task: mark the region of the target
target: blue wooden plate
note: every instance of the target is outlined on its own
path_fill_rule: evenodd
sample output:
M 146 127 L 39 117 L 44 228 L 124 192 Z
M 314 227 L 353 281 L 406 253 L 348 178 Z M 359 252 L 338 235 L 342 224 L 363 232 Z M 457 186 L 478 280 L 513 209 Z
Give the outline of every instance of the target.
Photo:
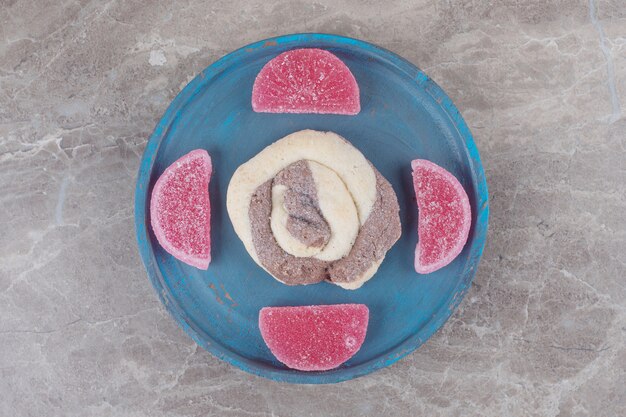
M 164 305 L 186 332 L 201 346 L 218 357 L 248 372 L 275 380 L 296 383 L 331 383 L 358 377 L 391 364 L 418 347 L 443 325 L 462 299 L 475 273 L 485 241 L 488 221 L 488 192 L 478 152 L 467 125 L 447 95 L 418 68 L 393 53 L 363 41 L 325 34 L 296 34 L 261 41 L 232 52 L 206 68 L 173 100 L 148 142 L 141 163 L 135 194 L 135 222 L 139 248 L 150 279 Z M 349 291 L 327 283 L 297 287 L 280 284 L 253 262 L 234 231 L 225 207 L 226 190 L 235 169 L 274 141 L 301 129 L 331 130 L 351 141 L 393 185 L 401 207 L 402 236 L 388 254 L 376 275 L 359 290 Z M 258 328 L 258 311 L 265 306 L 284 306 L 364 302 L 370 309 L 370 321 L 366 340 L 358 353 L 340 368 L 324 372 L 303 372 L 289 369 L 277 361 L 265 345 Z M 251 92 L 255 77 L 265 63 L 283 51 L 303 47 L 328 49 L 346 63 L 355 76 L 360 88 L 362 110 L 357 116 L 269 114 L 253 113 L 251 106 Z M 206 272 L 179 262 L 160 247 L 149 225 L 149 199 L 152 186 L 165 168 L 181 156 L 196 148 L 206 149 L 213 158 L 214 172 L 210 187 L 212 207 L 212 262 Z M 473 212 L 473 223 L 468 242 L 459 257 L 447 267 L 428 275 L 419 275 L 413 270 L 414 251 L 417 240 L 417 211 L 411 177 L 410 161 L 416 158 L 428 159 L 448 169 L 459 179 L 469 196 Z

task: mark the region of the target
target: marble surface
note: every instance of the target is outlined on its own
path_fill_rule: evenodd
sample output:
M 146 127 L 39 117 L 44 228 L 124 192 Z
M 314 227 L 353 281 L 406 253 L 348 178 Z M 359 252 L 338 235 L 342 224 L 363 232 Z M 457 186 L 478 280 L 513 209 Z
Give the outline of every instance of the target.
M 598 0 L 296 1 L 288 7 L 278 1 L 175 1 L 0 0 L 0 416 L 416 416 L 626 416 L 626 68 L 626 3 L 622 0 Z M 137 253 L 133 228 L 133 190 L 139 159 L 151 130 L 177 92 L 200 70 L 224 54 L 249 42 L 275 35 L 303 31 L 321 31 L 357 37 L 387 47 L 417 64 L 436 80 L 456 102 L 474 134 L 486 169 L 492 209 L 488 242 L 475 282 L 458 310 L 444 328 L 416 352 L 387 369 L 356 380 L 331 386 L 282 385 L 243 373 L 200 350 L 165 313 L 152 290 Z

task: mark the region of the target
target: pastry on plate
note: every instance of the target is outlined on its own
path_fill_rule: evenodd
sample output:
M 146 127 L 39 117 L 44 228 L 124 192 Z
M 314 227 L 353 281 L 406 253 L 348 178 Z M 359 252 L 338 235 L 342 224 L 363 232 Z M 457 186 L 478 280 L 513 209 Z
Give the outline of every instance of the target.
M 311 284 L 326 280 L 347 289 L 356 289 L 373 276 L 382 262 L 386 253 L 400 237 L 401 230 L 397 197 L 390 184 L 366 158 L 349 142 L 335 133 L 304 130 L 289 135 L 270 145 L 236 170 L 229 184 L 227 195 L 227 209 L 236 233 L 253 259 L 276 279 L 288 285 Z

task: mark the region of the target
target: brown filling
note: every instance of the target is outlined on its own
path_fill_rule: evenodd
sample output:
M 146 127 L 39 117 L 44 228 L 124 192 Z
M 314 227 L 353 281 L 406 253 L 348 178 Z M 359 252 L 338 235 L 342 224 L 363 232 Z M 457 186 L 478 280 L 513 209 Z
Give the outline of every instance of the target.
M 288 285 L 296 285 L 309 284 L 327 280 L 332 282 L 347 283 L 358 280 L 375 262 L 379 261 L 397 240 L 401 232 L 398 202 L 391 185 L 375 168 L 377 194 L 375 203 L 367 220 L 361 227 L 354 244 L 348 255 L 339 260 L 331 262 L 322 261 L 312 257 L 296 257 L 284 251 L 278 244 L 273 235 L 270 222 L 272 206 L 271 194 L 273 185 L 282 184 L 288 189 L 285 193 L 285 208 L 289 215 L 286 227 L 291 234 L 306 245 L 314 247 L 323 247 L 330 238 L 330 229 L 320 210 L 314 181 L 308 165 L 305 161 L 299 161 L 290 165 L 277 174 L 273 180 L 269 180 L 258 187 L 252 195 L 249 211 L 253 243 L 261 264 L 274 276 Z
M 316 187 L 311 171 L 305 161 L 298 161 L 283 169 L 274 179 L 274 185 L 284 185 L 287 189 L 284 196 L 284 206 L 289 215 L 286 226 L 289 233 L 308 247 L 324 247 L 328 242 L 331 236 L 331 229 L 320 211 Z

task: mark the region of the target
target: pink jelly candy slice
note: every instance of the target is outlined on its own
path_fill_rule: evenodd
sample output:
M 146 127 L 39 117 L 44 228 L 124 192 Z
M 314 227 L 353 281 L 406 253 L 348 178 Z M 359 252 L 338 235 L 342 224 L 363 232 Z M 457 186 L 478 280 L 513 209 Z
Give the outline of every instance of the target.
M 206 270 L 211 260 L 210 253 L 211 246 L 210 235 L 210 204 L 208 188 L 212 170 L 212 163 L 209 155 L 205 150 L 197 149 L 180 158 L 166 169 L 156 182 L 151 195 L 150 208 L 151 225 L 159 243 L 166 251 L 178 259 L 190 265 Z
M 471 224 L 471 211 L 468 196 L 459 181 L 449 172 L 443 168 L 427 160 L 416 159 L 412 161 L 413 179 L 418 208 L 418 235 L 419 239 L 415 252 L 415 268 L 418 273 L 425 274 L 435 271 L 449 264 L 462 250 L 467 240 Z
M 265 65 L 257 76 L 252 90 L 252 106 L 255 112 L 284 113 L 309 113 L 354 115 L 360 112 L 359 88 L 356 81 L 350 70 L 338 57 L 327 51 L 319 49 L 295 49 L 283 53 L 274 58 Z
M 367 306 L 360 304 L 343 304 L 339 305 L 328 305 L 289 307 L 266 307 L 260 310 L 259 325 L 263 339 L 276 358 L 290 368 L 305 371 L 321 371 L 335 368 L 350 359 L 360 348 L 365 338 L 368 324 L 369 312 Z

